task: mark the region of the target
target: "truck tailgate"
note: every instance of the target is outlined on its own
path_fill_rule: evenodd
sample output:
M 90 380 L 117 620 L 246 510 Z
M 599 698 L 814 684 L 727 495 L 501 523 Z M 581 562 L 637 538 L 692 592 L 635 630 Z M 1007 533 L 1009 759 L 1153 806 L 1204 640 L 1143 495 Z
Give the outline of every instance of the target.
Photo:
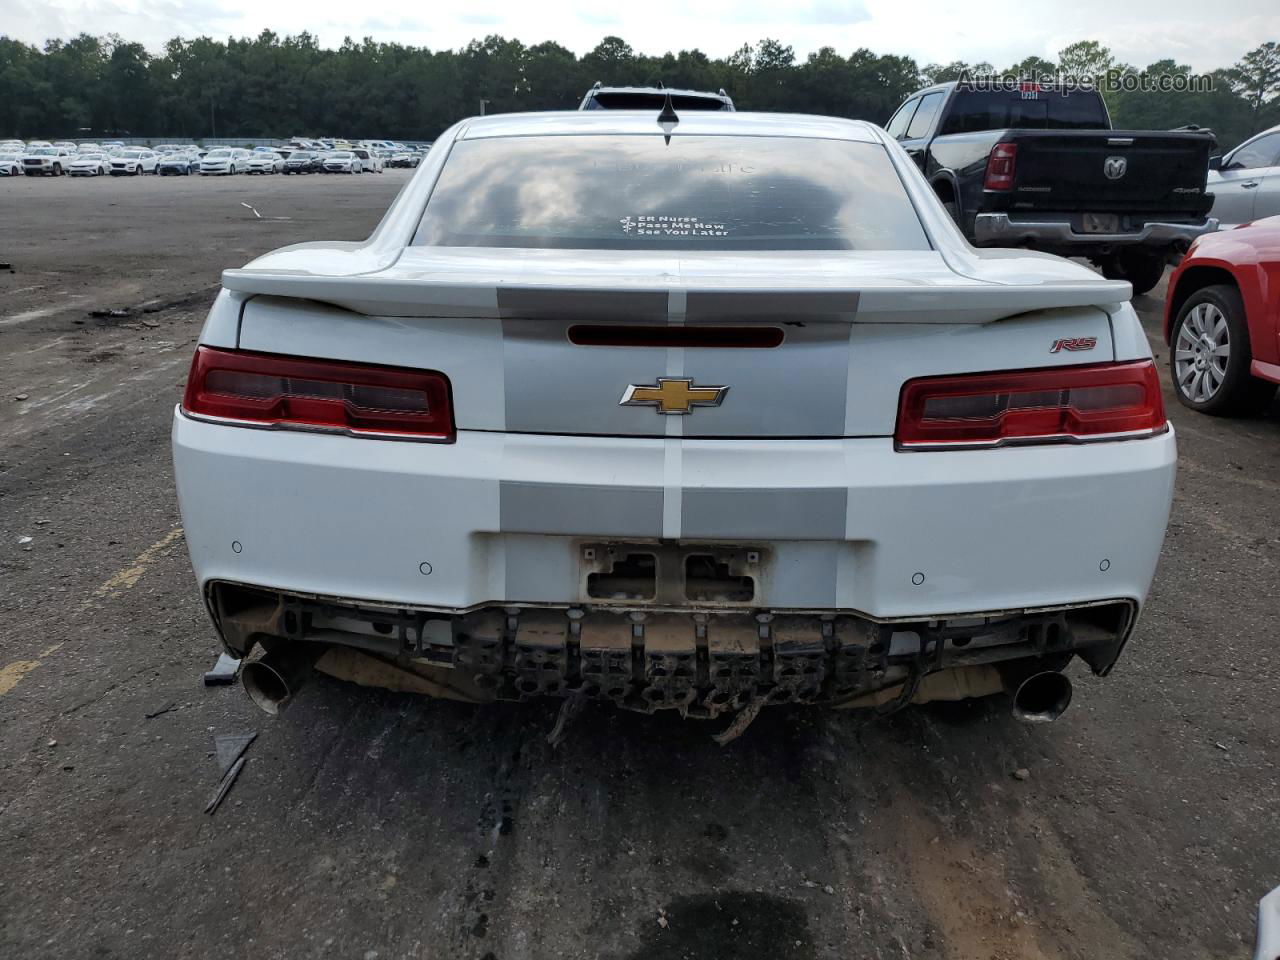
M 1208 158 L 1213 142 L 1207 135 L 1184 133 L 1162 133 L 1115 131 L 1020 131 L 1010 131 L 1008 139 L 1017 143 L 1016 179 L 1012 199 L 1014 210 L 1102 212 L 1125 214 L 1151 213 L 1197 215 L 1205 213 L 1212 204 L 1205 191 Z

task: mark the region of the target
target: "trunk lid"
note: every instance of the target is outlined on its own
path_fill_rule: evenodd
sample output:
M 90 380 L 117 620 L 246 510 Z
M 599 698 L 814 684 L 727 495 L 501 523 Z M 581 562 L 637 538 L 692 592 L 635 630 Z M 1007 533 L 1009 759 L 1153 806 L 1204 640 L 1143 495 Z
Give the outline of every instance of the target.
M 552 434 L 772 439 L 890 435 L 902 384 L 911 377 L 1113 360 L 1110 324 L 1103 306 L 1124 299 L 1128 289 L 1064 261 L 1031 259 L 1038 272 L 1017 271 L 1008 261 L 975 260 L 962 276 L 937 253 L 634 255 L 535 250 L 474 251 L 409 249 L 391 268 L 359 276 L 315 276 L 288 269 L 228 271 L 224 285 L 255 296 L 243 308 L 240 349 L 436 369 L 451 378 L 457 428 Z M 1055 339 L 1093 340 L 1089 353 L 1049 352 Z M 660 415 L 682 403 L 689 400 L 688 413 Z M 321 263 L 314 254 L 298 262 Z

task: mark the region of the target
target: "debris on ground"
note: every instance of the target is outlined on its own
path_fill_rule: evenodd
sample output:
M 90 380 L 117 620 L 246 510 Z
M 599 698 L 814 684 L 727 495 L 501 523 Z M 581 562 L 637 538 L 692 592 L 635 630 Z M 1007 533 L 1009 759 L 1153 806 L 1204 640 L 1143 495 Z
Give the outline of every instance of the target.
M 47 742 L 47 747 L 52 748 L 57 746 L 58 742 L 56 739 L 52 739 Z
M 255 731 L 247 734 L 219 735 L 215 739 L 215 748 L 223 774 L 213 796 L 205 808 L 205 814 L 213 814 L 225 798 L 248 760 L 244 754 L 257 735 Z
M 764 696 L 756 696 L 737 714 L 731 724 L 722 732 L 712 736 L 712 740 L 720 746 L 724 746 L 741 736 L 756 717 L 767 701 Z
M 657 917 L 657 922 L 660 927 L 664 929 L 667 929 L 669 925 L 669 921 L 665 909 L 659 907 Z
M 169 701 L 155 711 L 144 714 L 145 719 L 153 719 L 172 711 L 177 707 L 176 701 Z
M 29 394 L 23 393 L 15 395 L 14 399 L 18 401 L 24 401 L 29 398 Z
M 0 270 L 7 270 L 12 273 L 14 271 L 10 262 L 0 262 Z
M 207 686 L 232 684 L 235 680 L 240 663 L 239 660 L 231 657 L 225 653 L 220 653 L 218 659 L 212 669 L 203 673 L 203 683 Z
M 564 738 L 568 727 L 581 710 L 586 698 L 575 693 L 564 700 L 559 710 L 555 724 L 546 737 L 546 742 L 553 747 L 557 746 Z
M 1025 768 L 1019 768 L 1014 770 L 1012 774 L 1013 778 L 1020 781 L 1025 781 L 1029 779 L 1030 775 L 1029 769 Z
M 34 539 L 30 536 L 20 536 L 17 541 L 19 545 L 23 545 L 30 544 Z
M 241 757 L 222 778 L 213 796 L 207 805 L 204 812 L 208 814 L 214 813 L 223 800 L 246 763 L 248 757 Z
M 246 751 L 248 747 L 256 738 L 257 731 L 241 734 L 223 734 L 215 737 L 215 750 L 221 773 L 226 774 L 234 763 Z
M 130 317 L 133 312 L 127 308 L 110 308 L 108 309 L 96 309 L 88 311 L 88 316 L 93 318 L 118 319 Z

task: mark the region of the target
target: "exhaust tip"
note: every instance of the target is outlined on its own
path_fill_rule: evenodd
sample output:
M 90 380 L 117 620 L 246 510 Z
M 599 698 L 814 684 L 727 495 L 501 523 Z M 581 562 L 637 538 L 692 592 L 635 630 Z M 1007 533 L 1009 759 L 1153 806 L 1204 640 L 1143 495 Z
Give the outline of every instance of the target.
M 244 664 L 242 671 L 242 684 L 251 701 L 266 713 L 276 716 L 293 695 L 286 680 L 271 666 L 260 660 Z
M 292 644 L 246 660 L 241 667 L 241 682 L 251 701 L 268 715 L 277 715 L 288 705 L 310 677 L 315 663 L 324 650 L 319 644 Z
M 1030 676 L 1017 687 L 1013 699 L 1013 711 L 1015 718 L 1025 722 L 1038 723 L 1051 722 L 1059 718 L 1071 702 L 1073 690 L 1071 682 L 1064 674 L 1054 671 L 1044 671 Z

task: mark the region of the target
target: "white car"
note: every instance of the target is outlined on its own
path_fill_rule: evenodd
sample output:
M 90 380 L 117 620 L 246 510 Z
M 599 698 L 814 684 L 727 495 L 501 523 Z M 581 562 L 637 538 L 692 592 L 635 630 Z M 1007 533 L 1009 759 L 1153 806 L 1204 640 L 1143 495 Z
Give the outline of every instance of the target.
M 76 150 L 77 155 L 93 153 L 105 153 L 104 148 L 100 144 L 89 142 L 77 144 Z
M 66 171 L 73 176 L 99 176 L 106 175 L 110 170 L 112 159 L 105 153 L 80 152 L 71 160 Z
M 494 116 L 463 121 L 447 132 L 365 243 L 296 244 L 224 273 L 173 422 L 173 456 L 185 538 L 214 625 L 256 703 L 275 713 L 314 669 L 372 684 L 471 700 L 598 697 L 645 712 L 665 707 L 703 718 L 742 711 L 736 731 L 764 704 L 795 701 L 891 710 L 911 702 L 1012 692 L 1016 716 L 1052 720 L 1071 698 L 1064 669 L 1075 657 L 1105 675 L 1132 634 L 1156 568 L 1170 507 L 1177 455 L 1148 341 L 1129 301 L 1131 286 L 1043 253 L 970 248 L 909 156 L 877 126 L 847 119 L 694 111 L 662 124 L 648 114 L 601 111 Z
M 0 176 L 23 176 L 22 151 L 10 148 L 0 147 Z
M 198 168 L 199 175 L 233 175 L 243 171 L 247 168 L 247 163 L 251 155 L 250 151 L 242 148 L 215 148 L 207 153 L 201 158 Z
M 56 147 L 51 145 L 37 146 L 29 145 L 22 158 L 23 171 L 27 175 L 61 176 L 67 172 L 74 155 L 64 147 Z
M 385 160 L 376 150 L 365 148 L 354 148 L 353 152 L 361 162 L 361 171 L 366 172 L 383 173 L 385 169 Z
M 354 150 L 335 150 L 328 153 L 324 159 L 323 164 L 324 172 L 352 174 L 362 173 L 364 169 L 362 158 Z
M 285 163 L 284 157 L 276 152 L 259 152 L 252 153 L 246 162 L 245 172 L 249 174 L 275 174 L 283 171 Z
M 1211 216 L 1220 220 L 1223 229 L 1280 214 L 1280 125 L 1260 133 L 1239 145 L 1221 158 L 1212 158 L 1206 189 L 1214 195 L 1214 201 Z
M 127 148 L 110 157 L 110 166 L 109 171 L 112 176 L 134 176 L 157 173 L 160 156 L 154 151 L 144 148 Z

